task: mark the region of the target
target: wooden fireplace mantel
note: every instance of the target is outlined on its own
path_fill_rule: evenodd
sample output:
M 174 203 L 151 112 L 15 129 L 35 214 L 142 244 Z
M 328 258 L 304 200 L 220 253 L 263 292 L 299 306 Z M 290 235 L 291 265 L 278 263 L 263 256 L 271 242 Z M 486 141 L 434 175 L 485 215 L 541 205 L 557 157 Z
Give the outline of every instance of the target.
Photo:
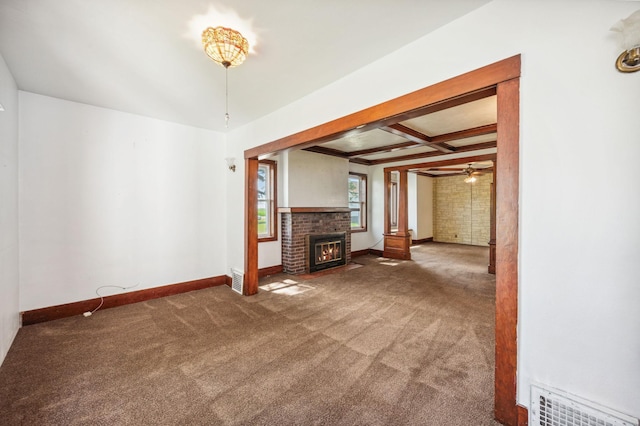
M 352 209 L 348 207 L 282 207 L 278 209 L 278 213 L 334 213 L 351 212 Z

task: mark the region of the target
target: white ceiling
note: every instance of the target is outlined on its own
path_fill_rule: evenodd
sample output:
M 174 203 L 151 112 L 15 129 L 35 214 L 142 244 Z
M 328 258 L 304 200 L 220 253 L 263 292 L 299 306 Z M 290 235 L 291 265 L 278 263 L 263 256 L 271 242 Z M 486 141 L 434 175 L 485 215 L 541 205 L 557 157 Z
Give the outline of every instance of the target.
M 496 123 L 497 119 L 497 96 L 490 97 L 467 103 L 454 107 L 412 119 L 407 124 L 410 128 L 429 135 L 440 135 L 475 127 Z
M 21 90 L 224 132 L 224 69 L 207 58 L 197 40 L 203 28 L 190 32 L 189 23 L 199 16 L 218 11 L 214 16 L 235 15 L 242 22 L 211 22 L 205 25 L 231 25 L 244 32 L 256 34 L 257 40 L 252 47 L 254 51 L 243 65 L 229 70 L 229 94 L 230 129 L 259 118 L 342 77 L 481 6 L 491 0 L 324 0 L 240 0 L 209 3 L 198 0 L 1 0 L 0 5 L 0 51 Z

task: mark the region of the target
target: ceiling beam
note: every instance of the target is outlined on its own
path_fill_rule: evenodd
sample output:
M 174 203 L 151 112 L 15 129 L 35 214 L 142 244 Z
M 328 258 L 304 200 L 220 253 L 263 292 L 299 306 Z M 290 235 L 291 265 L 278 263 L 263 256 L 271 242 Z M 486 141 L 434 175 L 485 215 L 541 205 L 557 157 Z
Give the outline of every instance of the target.
M 434 167 L 430 167 L 428 170 L 431 172 L 461 172 L 466 170 L 466 168 L 450 168 Z
M 486 161 L 490 160 L 495 161 L 497 156 L 495 152 L 491 154 L 485 154 L 459 158 L 436 161 L 414 164 L 394 166 L 384 168 L 385 173 L 392 171 L 405 171 L 418 170 L 422 168 L 426 168 L 436 166 L 436 167 L 454 165 L 479 161 Z
M 405 126 L 399 123 L 398 123 L 380 127 L 380 129 L 385 131 L 402 137 L 419 144 L 427 144 L 432 142 L 432 138 L 422 133 Z
M 461 168 L 429 167 L 428 170 L 430 172 L 462 172 L 467 171 L 467 167 Z M 492 171 L 493 167 L 491 166 L 483 168 L 476 168 L 472 166 L 470 166 L 474 169 L 474 173 L 482 173 L 486 171 Z
M 353 163 L 360 164 L 368 166 L 372 165 L 371 161 L 366 159 L 360 158 L 354 158 L 349 160 L 349 162 Z
M 465 174 L 459 173 L 436 174 L 431 174 L 427 172 L 423 171 L 419 170 L 421 171 L 411 171 L 409 172 L 415 173 L 419 175 L 422 175 L 427 176 L 433 178 L 447 177 L 458 176 L 466 176 Z
M 442 152 L 449 153 L 454 152 L 455 148 L 445 144 L 433 141 L 433 138 L 420 132 L 398 123 L 380 127 L 381 130 L 400 136 L 413 142 L 423 145 L 429 146 Z
M 349 153 L 336 149 L 319 146 L 312 146 L 302 149 L 305 151 L 328 155 L 340 158 L 349 159 L 349 162 L 365 165 L 371 165 L 371 161 L 366 159 L 360 158 L 349 158 Z
M 462 172 L 456 172 L 455 169 L 430 168 L 429 168 L 425 168 L 427 169 L 411 170 L 412 174 L 413 173 L 430 177 L 435 178 L 443 177 L 460 176 L 467 176 L 467 174 Z M 481 175 L 485 174 L 484 171 L 491 171 L 494 169 L 492 168 L 488 169 L 482 169 L 481 168 L 482 172 L 474 172 L 473 175 Z M 447 171 L 449 170 L 453 171 L 449 173 L 435 174 L 431 172 L 435 171 Z
M 471 137 L 484 135 L 498 132 L 497 131 L 497 124 L 490 124 L 488 125 L 481 126 L 474 128 L 468 129 L 432 137 L 432 143 L 442 143 L 450 141 L 455 140 L 463 139 Z
M 427 172 L 421 171 L 416 171 L 411 173 L 415 173 L 417 175 L 433 178 L 437 177 L 437 175 L 434 175 Z
M 447 154 L 437 151 L 430 152 L 411 154 L 382 159 L 370 160 L 371 165 L 383 164 L 386 163 L 425 158 L 441 156 Z M 458 147 L 456 153 L 465 152 L 475 151 L 477 150 L 494 148 L 498 145 L 496 141 L 490 141 L 476 144 Z
M 342 158 L 347 158 L 349 154 L 343 151 L 331 148 L 320 146 L 312 146 L 310 147 L 302 149 L 309 152 L 312 152 L 317 153 L 334 156 Z
M 389 152 L 395 150 L 406 148 L 418 145 L 417 143 L 413 142 L 404 142 L 396 144 L 383 146 L 355 151 L 345 152 L 350 158 L 373 154 L 378 153 Z

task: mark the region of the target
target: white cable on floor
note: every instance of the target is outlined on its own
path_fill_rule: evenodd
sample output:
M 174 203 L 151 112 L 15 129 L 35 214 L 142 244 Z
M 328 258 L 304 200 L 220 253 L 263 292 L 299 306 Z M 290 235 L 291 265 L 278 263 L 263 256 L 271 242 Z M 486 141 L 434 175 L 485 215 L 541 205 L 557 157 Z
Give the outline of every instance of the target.
M 94 310 L 85 312 L 82 314 L 86 317 L 90 316 L 102 307 L 104 302 L 104 296 L 102 296 L 99 292 L 100 289 L 105 288 L 118 288 L 124 290 L 130 289 L 135 287 L 139 284 L 135 284 L 135 285 L 127 287 L 118 286 L 114 285 L 105 285 L 101 286 L 96 289 L 96 293 L 100 298 L 100 304 Z

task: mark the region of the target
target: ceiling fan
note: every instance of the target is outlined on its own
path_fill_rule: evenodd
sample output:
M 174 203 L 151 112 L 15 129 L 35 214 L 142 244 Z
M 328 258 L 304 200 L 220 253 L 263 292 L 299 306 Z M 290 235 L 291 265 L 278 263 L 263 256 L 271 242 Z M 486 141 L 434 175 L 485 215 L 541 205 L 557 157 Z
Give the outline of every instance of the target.
M 476 176 L 484 173 L 478 169 L 474 168 L 470 162 L 468 166 L 469 167 L 465 168 L 462 172 L 468 176 L 464 179 L 465 184 L 466 183 L 473 183 L 477 180 Z
M 467 167 L 463 168 L 447 167 L 436 167 L 427 169 L 423 171 L 433 177 L 457 175 L 465 175 L 465 182 L 472 183 L 476 181 L 477 177 L 493 170 L 493 166 L 492 162 L 479 162 L 475 163 L 469 163 Z

